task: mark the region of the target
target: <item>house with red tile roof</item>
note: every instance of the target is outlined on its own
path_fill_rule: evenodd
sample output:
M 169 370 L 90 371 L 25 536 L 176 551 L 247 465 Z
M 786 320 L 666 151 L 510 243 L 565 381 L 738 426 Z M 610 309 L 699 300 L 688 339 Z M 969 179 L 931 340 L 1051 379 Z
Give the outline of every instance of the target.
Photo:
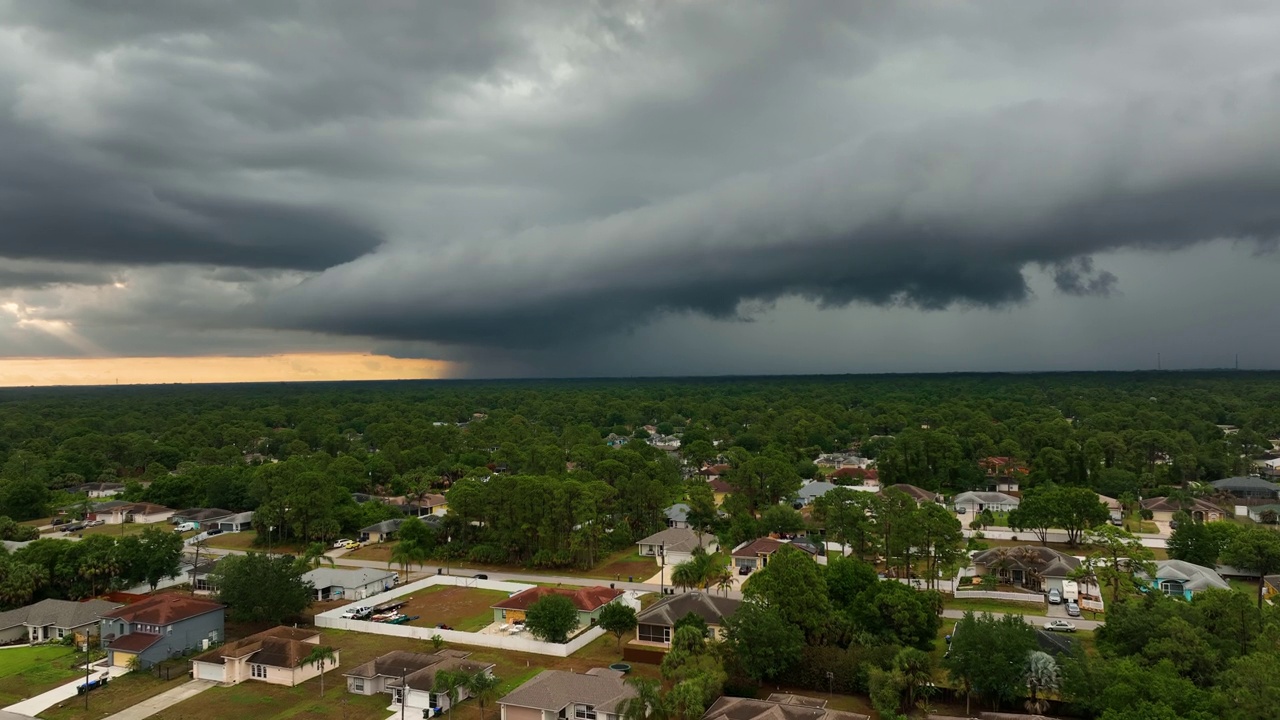
M 128 667 L 136 660 L 139 667 L 146 668 L 158 662 L 196 650 L 206 650 L 224 640 L 224 606 L 217 602 L 176 593 L 164 593 L 100 614 L 99 632 L 103 648 L 107 651 L 109 664 L 118 667 Z
M 579 626 L 588 626 L 598 619 L 600 611 L 606 605 L 617 600 L 625 593 L 621 590 L 600 586 L 585 587 L 576 589 L 537 586 L 517 593 L 492 606 L 495 623 L 522 623 L 530 606 L 545 597 L 552 595 L 559 595 L 569 598 L 578 610 Z

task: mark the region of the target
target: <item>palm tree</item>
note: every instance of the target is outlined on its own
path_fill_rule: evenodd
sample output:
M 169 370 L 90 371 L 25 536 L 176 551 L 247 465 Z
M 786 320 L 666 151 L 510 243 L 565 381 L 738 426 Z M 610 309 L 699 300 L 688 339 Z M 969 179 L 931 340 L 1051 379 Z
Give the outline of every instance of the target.
M 464 687 L 470 675 L 464 671 L 440 670 L 436 675 L 433 691 L 438 694 L 444 694 L 450 703 L 446 713 L 451 717 L 453 706 L 459 702 L 459 689 Z
M 496 700 L 499 695 L 499 687 L 501 683 L 501 679 L 492 675 L 485 670 L 480 670 L 469 675 L 464 683 L 469 695 L 477 699 L 480 709 L 480 720 L 484 720 L 484 709 L 487 704 Z
M 669 703 L 661 694 L 659 684 L 653 680 L 642 678 L 633 678 L 626 681 L 636 690 L 636 695 L 623 701 L 619 707 L 619 720 L 670 720 L 671 714 Z
M 327 563 L 331 567 L 336 567 L 335 563 L 333 559 L 325 554 L 326 550 L 323 543 L 316 542 L 308 545 L 301 556 L 300 555 L 299 560 L 306 568 L 317 568 Z
M 309 664 L 314 664 L 320 670 L 320 693 L 322 698 L 324 693 L 324 674 L 326 666 L 336 667 L 338 663 L 338 657 L 336 652 L 332 647 L 326 646 L 318 646 L 311 650 L 309 654 L 300 661 L 299 667 L 304 667 Z
M 415 564 L 420 566 L 429 556 L 427 549 L 415 542 L 400 541 L 392 551 L 390 562 L 401 565 L 407 578 L 410 567 Z
M 1033 651 L 1028 654 L 1028 662 L 1025 672 L 1025 676 L 1031 695 L 1025 705 L 1028 711 L 1037 714 L 1043 713 L 1049 703 L 1044 699 L 1037 696 L 1040 690 L 1054 691 L 1060 686 L 1060 675 L 1058 666 L 1053 656 L 1041 651 Z
M 931 684 L 933 672 L 933 665 L 932 658 L 926 653 L 914 648 L 906 648 L 899 652 L 895 659 L 894 664 L 901 675 L 906 687 L 906 699 L 908 707 L 913 707 L 917 705 L 918 701 L 926 698 L 934 688 Z
M 726 597 L 729 590 L 732 589 L 734 582 L 734 572 L 730 566 L 725 566 L 718 569 L 714 577 L 716 587 L 722 591 Z
M 686 589 L 697 586 L 700 582 L 702 578 L 702 572 L 695 560 L 691 560 L 676 565 L 672 572 L 671 581 L 674 586 Z

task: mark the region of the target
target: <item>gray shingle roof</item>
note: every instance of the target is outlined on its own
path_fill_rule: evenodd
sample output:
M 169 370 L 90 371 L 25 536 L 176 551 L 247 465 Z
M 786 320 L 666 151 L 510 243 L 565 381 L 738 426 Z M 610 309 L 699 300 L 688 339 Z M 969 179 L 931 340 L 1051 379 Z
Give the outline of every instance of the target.
M 1212 482 L 1211 485 L 1218 489 L 1231 490 L 1265 490 L 1275 492 L 1280 491 L 1280 485 L 1258 477 L 1231 477 Z
M 625 683 L 623 673 L 601 668 L 594 668 L 583 673 L 554 670 L 544 671 L 499 700 L 499 704 L 553 711 L 558 711 L 573 703 L 589 705 L 595 708 L 596 712 L 614 713 L 622 701 L 636 694 L 634 689 Z
M 687 522 L 688 513 L 690 509 L 688 505 L 684 503 L 677 503 L 665 509 L 664 513 L 667 519 L 673 522 Z
M 966 502 L 974 502 L 981 503 L 985 505 L 996 504 L 1011 504 L 1016 505 L 1020 503 L 1019 499 L 1001 492 L 972 491 L 957 494 L 953 500 L 954 505 Z
M 397 531 L 403 522 L 403 518 L 393 518 L 375 524 L 362 529 L 361 532 L 366 533 L 371 533 L 375 532 L 382 533 L 389 533 Z
M 375 582 L 392 580 L 398 576 L 396 572 L 369 568 L 349 569 L 322 567 L 311 570 L 303 575 L 303 580 L 311 582 L 314 588 L 320 589 L 331 587 L 356 588 Z
M 699 592 L 690 592 L 664 598 L 639 614 L 636 619 L 643 624 L 673 627 L 676 621 L 692 612 L 700 617 L 710 625 L 722 625 L 725 618 L 732 615 L 741 604 L 740 600 L 714 596 Z
M 1195 592 L 1210 588 L 1229 589 L 1230 585 L 1213 569 L 1180 560 L 1165 560 L 1156 562 L 1156 578 L 1160 580 L 1176 580 L 1182 583 L 1184 588 Z
M 800 498 L 807 499 L 814 499 L 823 495 L 838 486 L 826 481 L 816 481 L 804 485 L 800 489 L 797 494 Z
M 92 600 L 81 602 L 53 599 L 46 599 L 31 605 L 5 612 L 0 614 L 0 630 L 21 625 L 44 627 L 49 626 L 71 629 L 96 622 L 101 614 L 120 607 L 120 604 L 102 600 Z
M 667 552 L 691 552 L 703 542 L 695 531 L 683 528 L 669 528 L 637 542 L 641 545 L 664 545 Z M 705 539 L 710 540 L 712 536 L 703 534 Z

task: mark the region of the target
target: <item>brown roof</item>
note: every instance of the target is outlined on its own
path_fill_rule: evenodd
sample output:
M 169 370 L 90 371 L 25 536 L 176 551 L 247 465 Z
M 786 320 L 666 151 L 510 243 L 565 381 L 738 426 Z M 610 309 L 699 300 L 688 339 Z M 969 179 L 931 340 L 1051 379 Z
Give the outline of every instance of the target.
M 771 554 L 787 544 L 774 538 L 763 537 L 765 538 L 758 538 L 742 548 L 735 550 L 731 553 L 731 557 L 756 557 L 761 554 L 767 555 Z
M 638 614 L 637 619 L 640 624 L 674 627 L 676 621 L 691 613 L 700 617 L 709 625 L 719 626 L 723 624 L 725 618 L 731 616 L 741 604 L 741 600 L 719 597 L 695 591 L 665 597 Z
M 1153 497 L 1142 501 L 1141 505 L 1144 509 L 1155 512 L 1171 512 L 1175 513 L 1184 510 L 1199 510 L 1203 512 L 1223 514 L 1222 509 L 1200 498 L 1196 498 L 1185 506 L 1174 500 L 1164 497 Z
M 600 586 L 589 587 L 572 590 L 564 588 L 553 588 L 542 586 L 537 586 L 518 593 L 492 606 L 494 609 L 525 610 L 537 601 L 550 595 L 561 595 L 569 598 L 580 611 L 592 612 L 622 595 L 624 591 Z
M 626 683 L 622 672 L 601 668 L 594 668 L 583 673 L 547 669 L 499 700 L 499 704 L 553 711 L 558 711 L 573 703 L 587 704 L 593 707 L 597 713 L 615 713 L 620 702 L 636 695 L 635 689 Z
M 344 676 L 370 679 L 381 676 L 398 679 L 403 675 L 407 676 L 446 661 L 465 659 L 472 653 L 449 648 L 432 654 L 403 651 L 394 651 L 384 654 L 345 673 Z
M 496 664 L 451 657 L 443 657 L 440 661 L 409 674 L 405 678 L 405 683 L 412 689 L 430 692 L 435 690 L 437 673 L 444 670 L 464 672 L 470 674 L 490 670 Z M 396 678 L 388 683 L 389 687 L 400 687 L 400 679 Z
M 214 611 L 223 611 L 223 604 L 180 594 L 166 593 L 153 596 L 139 602 L 104 613 L 100 617 L 109 618 L 119 618 L 131 623 L 141 623 L 155 625 L 166 625 L 185 620 Z
M 940 498 L 940 494 L 909 484 L 901 483 L 882 488 L 882 490 L 894 489 L 902 492 L 915 499 L 917 503 L 928 502 L 937 502 Z
M 703 720 L 869 720 L 869 716 L 849 712 L 826 709 L 826 701 L 822 699 L 782 693 L 774 693 L 764 700 L 725 696 L 718 699 L 703 715 Z
M 150 503 L 145 503 L 139 502 L 116 507 L 111 509 L 118 509 L 128 513 L 144 514 L 145 515 L 156 514 L 164 512 L 172 512 L 171 509 L 161 505 Z
M 160 640 L 161 636 L 157 634 L 135 632 L 124 635 L 111 641 L 108 645 L 108 649 L 130 652 L 140 652 L 150 647 Z
M 318 640 L 319 632 L 285 627 L 276 627 L 227 644 L 193 658 L 194 662 L 224 664 L 227 658 L 244 658 L 251 657 L 254 663 L 273 667 L 294 668 L 318 645 L 307 640 Z
M 733 487 L 727 482 L 718 478 L 709 481 L 708 484 L 714 492 L 730 493 L 734 491 Z

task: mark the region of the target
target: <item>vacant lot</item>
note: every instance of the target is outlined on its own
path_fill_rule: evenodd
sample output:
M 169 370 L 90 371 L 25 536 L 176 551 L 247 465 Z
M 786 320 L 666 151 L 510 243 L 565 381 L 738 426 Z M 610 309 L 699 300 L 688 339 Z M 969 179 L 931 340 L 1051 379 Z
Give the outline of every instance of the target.
M 106 687 L 94 690 L 88 695 L 89 711 L 85 711 L 85 699 L 81 697 L 71 698 L 41 713 L 40 717 L 50 720 L 82 720 L 99 719 L 133 706 L 164 691 L 177 687 L 190 679 L 184 674 L 167 681 L 161 681 L 149 673 L 133 672 L 112 680 Z M 188 717 L 206 717 L 202 714 L 193 713 Z
M 410 603 L 399 611 L 406 615 L 419 616 L 418 620 L 410 621 L 409 625 L 424 627 L 434 627 L 442 623 L 460 631 L 469 632 L 477 631 L 492 623 L 493 619 L 492 605 L 509 597 L 508 592 L 455 586 L 434 586 L 406 598 Z
M 606 559 L 594 569 L 580 573 L 585 576 L 610 580 L 627 580 L 633 576 L 636 582 L 640 582 L 654 575 L 659 569 L 658 565 L 653 557 L 641 557 L 635 549 L 628 549 L 615 554 Z M 565 575 L 574 575 L 579 573 L 568 571 Z
M 80 672 L 70 669 L 76 658 L 71 647 L 57 645 L 36 647 L 0 649 L 0 708 L 41 693 L 81 676 Z
M 388 542 L 365 545 L 353 551 L 349 551 L 340 557 L 344 558 L 383 562 L 390 562 L 392 552 L 396 545 L 396 542 Z

